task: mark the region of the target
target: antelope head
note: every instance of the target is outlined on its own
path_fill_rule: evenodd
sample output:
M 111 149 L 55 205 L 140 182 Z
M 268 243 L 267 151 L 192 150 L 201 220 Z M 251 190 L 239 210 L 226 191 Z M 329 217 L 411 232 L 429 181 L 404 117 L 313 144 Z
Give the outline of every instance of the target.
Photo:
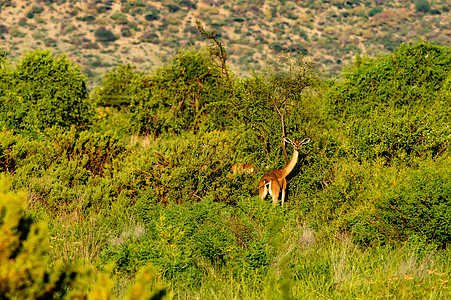
M 297 150 L 301 147 L 299 146 L 306 144 L 310 142 L 310 138 L 306 138 L 301 141 L 293 141 L 290 139 L 286 137 L 285 136 L 284 141 L 293 145 L 294 149 Z

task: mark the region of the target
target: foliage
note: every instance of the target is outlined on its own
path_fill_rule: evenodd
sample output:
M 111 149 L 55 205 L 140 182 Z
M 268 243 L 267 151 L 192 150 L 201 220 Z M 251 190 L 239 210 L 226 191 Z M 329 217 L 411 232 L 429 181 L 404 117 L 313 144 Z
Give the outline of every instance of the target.
M 350 141 L 349 153 L 355 157 L 362 160 L 384 158 L 388 164 L 399 160 L 411 164 L 419 157 L 442 155 L 447 147 L 447 137 L 450 133 L 449 117 L 449 96 L 442 87 L 447 83 L 451 66 L 451 53 L 447 47 L 435 45 L 420 39 L 417 43 L 408 45 L 404 44 L 392 55 L 388 55 L 375 59 L 357 57 L 353 69 L 343 74 L 344 81 L 334 86 L 327 95 L 330 111 L 337 119 L 343 136 Z
M 409 171 L 405 173 L 396 174 L 401 180 L 395 184 L 385 183 L 380 189 L 384 191 L 375 197 L 372 206 L 358 213 L 354 222 L 355 235 L 356 239 L 367 242 L 376 240 L 409 241 L 417 237 L 429 245 L 443 247 L 449 244 L 451 228 L 449 216 L 451 209 L 451 182 L 449 171 L 438 166 Z
M 450 131 L 449 121 L 449 93 L 447 88 L 451 59 L 449 48 L 419 40 L 416 44 L 403 45 L 393 54 L 374 59 L 357 57 L 354 65 L 344 76 L 344 80 L 331 87 L 327 94 L 328 110 L 334 118 L 342 145 L 341 150 L 347 155 L 347 160 L 337 164 L 326 182 L 332 182 L 329 188 L 323 191 L 328 199 L 327 203 L 318 203 L 322 197 L 312 201 L 313 212 L 319 216 L 327 216 L 323 221 L 330 222 L 336 228 L 353 231 L 358 242 L 369 244 L 391 241 L 404 242 L 419 239 L 427 244 L 445 247 L 449 237 L 440 230 L 449 226 L 441 214 L 450 209 L 446 194 L 449 180 L 446 171 L 440 171 L 435 161 L 447 162 Z M 432 173 L 432 168 L 438 168 Z
M 107 204 L 111 197 L 107 190 L 113 188 L 100 178 L 109 173 L 109 168 L 125 149 L 115 137 L 110 134 L 100 134 L 87 131 L 77 132 L 73 126 L 69 132 L 55 128 L 46 130 L 39 140 L 34 140 L 4 129 L 1 133 L 0 160 L 0 170 L 15 174 L 13 185 L 19 188 L 28 188 L 32 194 L 33 201 L 39 201 L 50 208 L 69 209 L 85 209 L 89 207 L 99 209 L 101 203 Z
M 103 25 L 96 30 L 94 34 L 96 38 L 97 41 L 105 43 L 112 42 L 114 42 L 116 39 L 115 35 L 110 31 L 111 30 L 106 29 Z
M 1 177 L 0 206 L 1 216 L 0 221 L 2 234 L 1 239 L 0 265 L 2 270 L 0 278 L 0 293 L 7 298 L 13 298 L 17 297 L 24 298 L 51 298 L 55 297 L 62 298 L 78 297 L 83 289 L 83 282 L 80 277 L 84 274 L 75 268 L 64 268 L 60 262 L 51 263 L 51 258 L 48 254 L 50 249 L 45 225 L 33 223 L 32 218 L 25 214 L 26 196 L 23 192 L 16 195 L 8 191 L 7 181 Z M 51 270 L 47 268 L 52 265 Z
M 426 13 L 430 11 L 430 4 L 428 0 L 415 0 L 414 2 L 416 11 L 419 12 Z
M 27 190 L 27 208 L 21 204 L 21 213 L 9 213 L 16 205 L 0 206 L 0 224 L 9 234 L 22 217 L 30 223 L 28 235 L 42 232 L 43 250 L 30 251 L 43 258 L 33 266 L 52 284 L 66 271 L 76 274 L 73 281 L 68 274 L 59 295 L 70 295 L 82 288 L 81 297 L 89 293 L 100 298 L 155 297 L 172 296 L 185 299 L 218 299 L 387 298 L 442 298 L 448 296 L 450 275 L 449 220 L 450 207 L 449 104 L 451 87 L 449 48 L 419 41 L 401 47 L 391 55 L 372 59 L 358 57 L 340 80 L 323 80 L 316 64 L 301 56 L 282 55 L 261 72 L 244 79 L 237 78 L 229 68 L 229 79 L 204 51 L 186 50 L 164 66 L 148 74 L 139 73 L 132 65 L 120 66 L 103 77 L 102 84 L 91 95 L 90 101 L 99 105 L 91 129 L 51 127 L 32 133 L 4 127 L 0 132 L 0 171 L 12 181 L 5 190 Z M 257 198 L 257 183 L 262 174 L 285 165 L 282 138 L 285 134 L 292 139 L 311 138 L 311 142 L 300 149 L 298 163 L 288 178 L 288 200 L 282 208 Z M 13 65 L 2 54 L 0 82 L 4 85 L 15 77 Z M 44 286 L 33 284 L 42 277 L 34 276 L 28 283 L 38 294 Z M 20 261 L 8 258 L 7 263 L 28 271 Z M 17 223 L 2 220 L 9 215 L 19 215 Z M 34 230 L 34 225 L 47 223 L 48 230 Z M 293 151 L 287 146 L 287 156 Z M 114 99 L 128 100 L 115 103 Z
M 250 161 L 252 153 L 233 143 L 243 138 L 236 133 L 227 131 L 221 132 L 215 131 L 198 136 L 191 134 L 173 138 L 163 137 L 157 139 L 155 144 L 142 152 L 139 158 L 141 166 L 132 173 L 136 181 L 145 183 L 142 197 L 147 198 L 152 202 L 173 203 L 188 203 L 210 198 L 225 203 L 233 203 L 238 195 L 252 193 L 255 176 L 244 176 L 244 174 L 231 174 L 231 166 L 234 161 Z
M 434 97 L 441 87 L 448 75 L 450 69 L 451 53 L 447 47 L 432 44 L 426 41 L 420 40 L 416 43 L 404 44 L 391 55 L 387 55 L 374 59 L 357 57 L 353 69 L 343 74 L 345 81 L 332 90 L 328 97 L 335 114 L 348 113 L 365 114 L 374 109 L 382 109 L 386 107 L 400 107 L 405 105 L 422 106 L 430 104 L 436 97 Z
M 148 12 L 147 12 L 145 16 L 145 19 L 149 21 L 154 21 L 159 19 L 160 18 L 158 10 L 152 10 Z
M 96 87 L 92 97 L 97 104 L 103 106 L 117 106 L 126 105 L 130 103 L 130 90 L 132 81 L 143 75 L 136 71 L 136 67 L 129 64 L 127 65 L 119 66 L 108 73 L 104 74 L 101 83 L 101 85 Z
M 9 191 L 9 184 L 2 175 L 0 179 L 0 234 L 0 294 L 6 299 L 11 298 L 34 299 L 71 299 L 75 298 L 114 299 L 114 279 L 105 271 L 96 271 L 87 266 L 77 265 L 73 262 L 64 265 L 61 260 L 53 260 L 50 254 L 49 236 L 45 223 L 35 223 L 31 216 L 26 213 L 26 196 L 24 192 L 17 194 Z M 131 287 L 127 299 L 146 299 L 155 292 L 155 299 L 162 299 L 165 294 L 164 289 L 159 285 L 152 284 L 152 294 L 141 286 L 144 282 L 156 277 L 155 272 L 149 268 L 142 270 L 138 276 L 135 286 Z
M 381 6 L 377 6 L 379 7 L 375 7 L 371 9 L 368 13 L 369 16 L 372 17 L 379 13 L 383 11 L 383 7 Z
M 229 94 L 225 86 L 219 70 L 215 67 L 204 53 L 190 50 L 180 52 L 169 65 L 158 70 L 154 74 L 136 78 L 131 89 L 131 102 L 129 108 L 134 125 L 134 131 L 141 133 L 152 133 L 156 135 L 169 131 L 179 133 L 185 130 L 196 132 L 202 127 L 214 129 L 223 127 L 225 123 L 224 116 L 227 112 L 225 102 Z
M 54 126 L 67 127 L 74 126 L 81 128 L 89 126 L 91 122 L 91 107 L 89 103 L 85 77 L 81 74 L 79 66 L 72 66 L 65 56 L 52 57 L 50 50 L 35 50 L 24 55 L 21 61 L 14 68 L 8 64 L 2 64 L 1 68 L 2 78 L 0 82 L 0 121 L 10 128 L 14 128 L 20 131 L 42 131 L 48 127 Z
M 263 203 L 256 199 L 241 197 L 237 204 L 237 209 L 207 199 L 197 203 L 182 205 L 170 204 L 165 207 L 158 205 L 149 210 L 149 202 L 144 199 L 136 205 L 136 212 L 142 219 L 146 227 L 146 234 L 137 238 L 131 238 L 116 247 L 111 247 L 104 254 L 104 259 L 116 261 L 116 272 L 133 271 L 141 265 L 150 262 L 161 269 L 165 278 L 171 279 L 189 286 L 198 286 L 203 277 L 212 269 L 222 272 L 226 272 L 233 276 L 253 276 L 260 277 L 267 272 L 270 265 L 270 257 L 277 246 L 276 241 L 270 241 L 268 237 L 282 227 L 285 217 L 279 212 L 272 209 L 270 203 Z

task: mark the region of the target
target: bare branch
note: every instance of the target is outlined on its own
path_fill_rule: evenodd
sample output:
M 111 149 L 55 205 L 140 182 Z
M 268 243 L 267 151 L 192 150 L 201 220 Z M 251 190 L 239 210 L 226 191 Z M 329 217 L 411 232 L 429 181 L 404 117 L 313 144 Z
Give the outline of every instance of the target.
M 208 47 L 211 57 L 220 61 L 219 62 L 215 62 L 221 70 L 222 73 L 226 78 L 229 84 L 230 89 L 231 87 L 231 82 L 227 67 L 226 62 L 228 58 L 227 52 L 225 49 L 224 44 L 217 39 L 217 35 L 215 31 L 209 32 L 205 31 L 203 27 L 198 19 L 196 19 L 196 25 L 201 35 L 210 40 L 216 45 Z

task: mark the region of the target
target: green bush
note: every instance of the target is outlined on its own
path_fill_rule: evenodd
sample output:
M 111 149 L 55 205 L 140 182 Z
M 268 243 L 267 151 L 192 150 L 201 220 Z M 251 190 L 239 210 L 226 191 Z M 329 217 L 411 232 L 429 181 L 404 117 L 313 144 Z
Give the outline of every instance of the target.
M 145 19 L 148 21 L 154 21 L 159 19 L 160 18 L 159 13 L 159 11 L 157 10 L 153 10 L 145 14 Z
M 447 247 L 451 238 L 451 221 L 449 217 L 451 210 L 451 181 L 450 174 L 448 169 L 432 165 L 424 166 L 418 170 L 412 170 L 395 174 L 399 178 L 396 183 L 386 182 L 379 188 L 382 192 L 375 197 L 371 206 L 358 212 L 352 222 L 352 229 L 358 242 L 370 243 L 376 241 L 385 241 L 407 242 L 419 239 L 434 247 Z
M 15 174 L 13 182 L 16 188 L 25 188 L 33 194 L 33 201 L 38 201 L 44 206 L 71 210 L 81 208 L 85 209 L 90 207 L 95 210 L 100 209 L 102 205 L 109 205 L 116 192 L 120 194 L 121 187 L 115 187 L 107 180 L 112 165 L 125 149 L 112 134 L 100 134 L 87 131 L 78 132 L 73 128 L 67 131 L 56 129 L 48 129 L 37 141 L 5 130 L 1 131 L 0 158 L 0 170 Z
M 353 156 L 361 160 L 381 158 L 387 162 L 402 161 L 406 163 L 413 163 L 417 157 L 434 156 L 441 153 L 447 148 L 446 137 L 450 134 L 449 121 L 449 107 L 446 103 L 450 95 L 445 93 L 442 87 L 446 83 L 451 67 L 451 50 L 447 47 L 435 45 L 421 40 L 414 44 L 403 44 L 394 54 L 375 59 L 357 57 L 354 68 L 344 74 L 344 81 L 334 86 L 328 93 L 327 97 L 331 114 L 335 116 L 339 123 L 340 129 L 351 145 L 348 149 Z
M 103 27 L 99 27 L 94 33 L 94 35 L 97 41 L 105 43 L 112 42 L 114 42 L 116 39 L 115 35 L 109 30 L 102 26 Z
M 139 170 L 135 170 L 134 174 L 139 182 L 147 182 L 148 187 L 154 192 L 151 198 L 153 202 L 172 203 L 185 203 L 196 202 L 202 199 L 211 198 L 218 202 L 233 203 L 237 195 L 250 193 L 253 189 L 253 182 L 256 178 L 247 174 L 241 174 L 231 177 L 230 170 L 233 163 L 238 161 L 250 161 L 252 153 L 243 150 L 235 141 L 242 138 L 235 133 L 228 131 L 213 131 L 199 136 L 188 134 L 171 138 L 166 137 L 158 139 L 158 146 L 150 147 L 142 154 L 147 158 Z M 142 196 L 149 197 L 148 193 Z
M 2 234 L 0 240 L 0 267 L 1 271 L 0 282 L 0 293 L 6 298 L 53 298 L 68 299 L 82 295 L 84 288 L 88 288 L 82 277 L 88 274 L 73 267 L 65 268 L 60 261 L 53 262 L 49 254 L 50 250 L 47 232 L 45 225 L 41 223 L 37 224 L 25 212 L 26 195 L 24 193 L 16 194 L 7 191 L 7 183 L 2 176 L 0 180 L 0 227 Z
M 369 16 L 372 17 L 379 13 L 383 11 L 383 7 L 381 6 L 377 6 L 379 7 L 373 7 L 368 13 Z
M 159 35 L 152 31 L 146 31 L 142 33 L 141 39 L 142 41 L 151 43 L 155 44 L 159 44 L 160 42 L 160 40 Z
M 130 237 L 118 245 L 109 247 L 102 255 L 104 261 L 115 261 L 116 272 L 132 272 L 140 266 L 149 262 L 163 271 L 163 277 L 193 288 L 201 285 L 201 280 L 211 272 L 216 272 L 237 278 L 250 276 L 260 277 L 268 270 L 280 240 L 270 241 L 269 236 L 278 236 L 287 219 L 284 214 L 273 209 L 270 203 L 262 202 L 254 198 L 242 197 L 237 202 L 237 208 L 205 199 L 197 203 L 185 204 L 169 204 L 165 206 L 153 204 L 146 199 L 138 202 L 134 209 L 145 225 L 145 234 L 138 237 Z
M 94 17 L 96 16 L 90 15 L 86 15 L 82 17 L 78 17 L 75 19 L 89 23 L 94 22 L 96 18 Z
M 294 44 L 290 45 L 287 47 L 290 52 L 297 54 L 308 55 L 308 51 L 305 47 L 304 45 L 297 43 L 299 44 Z
M 430 11 L 430 4 L 428 0 L 415 0 L 414 2 L 415 6 L 415 10 L 418 12 L 426 13 Z
M 92 97 L 97 104 L 103 106 L 122 106 L 130 104 L 130 92 L 132 81 L 142 76 L 141 73 L 136 71 L 136 67 L 129 64 L 127 65 L 119 66 L 108 73 L 104 74 L 101 83 L 101 85 L 96 87 L 92 95 Z
M 4 299 L 14 298 L 29 299 L 72 299 L 76 298 L 83 299 L 90 298 L 115 299 L 114 279 L 108 272 L 108 268 L 104 270 L 95 270 L 90 266 L 72 261 L 65 264 L 59 259 L 53 259 L 51 255 L 50 238 L 46 225 L 42 223 L 35 222 L 31 216 L 26 213 L 26 195 L 22 192 L 17 194 L 9 191 L 9 184 L 2 175 L 0 181 L 0 232 L 2 232 L 0 239 L 0 293 Z M 161 299 L 166 294 L 161 282 L 156 284 L 158 276 L 152 268 L 143 268 L 136 277 L 135 283 L 131 285 L 126 298 L 131 299 L 148 299 L 154 294 L 153 299 Z M 149 288 L 149 278 L 152 282 Z M 146 288 L 142 287 L 146 283 Z
M 115 21 L 115 23 L 125 25 L 123 24 L 127 24 L 127 16 L 124 14 L 118 11 L 115 12 L 109 17 Z
M 131 102 L 129 108 L 135 129 L 138 133 L 152 133 L 156 135 L 168 131 L 178 133 L 187 130 L 197 132 L 201 127 L 212 128 L 220 128 L 225 121 L 220 119 L 225 111 L 223 107 L 224 101 L 230 93 L 219 70 L 203 52 L 186 51 L 177 55 L 170 64 L 156 71 L 154 75 L 150 75 L 137 78 L 133 83 L 131 93 Z
M 88 100 L 88 93 L 85 79 L 80 70 L 79 66 L 74 66 L 68 61 L 66 56 L 52 56 L 50 50 L 37 50 L 27 53 L 15 67 L 8 65 L 3 65 L 1 69 L 2 77 L 0 84 L 0 121 L 9 127 L 22 131 L 42 131 L 46 128 L 52 126 L 86 128 L 91 124 L 92 110 Z
M 124 37 L 130 37 L 132 36 L 132 32 L 129 27 L 125 27 L 121 28 L 121 36 Z
M 287 49 L 285 48 L 278 42 L 274 42 L 269 45 L 269 48 L 277 52 L 281 52 Z
M 298 187 L 308 186 L 307 194 L 320 184 L 322 188 L 313 193 L 311 197 L 303 196 L 302 210 L 317 222 L 319 228 L 335 231 L 352 231 L 357 242 L 365 244 L 410 242 L 418 241 L 428 249 L 447 246 L 449 224 L 442 214 L 449 210 L 448 191 L 449 180 L 446 169 L 439 168 L 439 164 L 448 165 L 449 138 L 451 134 L 449 102 L 449 74 L 451 66 L 451 53 L 449 48 L 419 40 L 416 44 L 403 45 L 393 54 L 374 59 L 357 57 L 354 66 L 344 73 L 344 80 L 331 86 L 326 96 L 326 109 L 335 124 L 336 132 L 318 148 L 316 143 L 306 148 L 316 147 L 314 157 L 305 156 L 307 166 L 303 168 L 303 176 L 291 180 L 290 185 Z M 318 176 L 312 175 L 310 163 L 323 173 Z M 298 180 L 302 180 L 304 184 L 299 186 Z
M 399 107 L 405 105 L 418 105 L 423 106 L 428 104 L 435 99 L 434 95 L 441 87 L 448 75 L 451 68 L 451 52 L 448 47 L 435 45 L 421 40 L 414 44 L 403 44 L 394 54 L 375 59 L 357 57 L 354 68 L 343 74 L 345 81 L 331 90 L 328 97 L 331 101 L 331 107 L 335 109 L 335 113 L 355 113 L 364 114 L 372 110 L 387 107 Z

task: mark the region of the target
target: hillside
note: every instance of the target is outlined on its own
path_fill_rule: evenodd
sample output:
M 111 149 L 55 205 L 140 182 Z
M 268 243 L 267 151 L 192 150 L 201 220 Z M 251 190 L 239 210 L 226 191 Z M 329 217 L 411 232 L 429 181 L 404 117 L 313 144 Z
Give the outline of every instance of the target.
M 451 45 L 451 15 L 448 0 L 383 1 L 356 0 L 342 1 L 333 0 L 313 1 L 274 1 L 256 0 L 252 1 L 188 0 L 155 1 L 133 0 L 99 0 L 95 1 L 53 0 L 42 1 L 20 0 L 8 0 L 0 2 L 0 35 L 1 45 L 13 60 L 19 57 L 28 49 L 52 48 L 54 52 L 65 53 L 91 77 L 97 76 L 120 64 L 134 63 L 140 71 L 149 70 L 174 56 L 178 49 L 191 45 L 205 45 L 196 28 L 194 20 L 199 19 L 207 30 L 216 30 L 230 52 L 230 64 L 236 73 L 244 76 L 251 68 L 260 69 L 266 60 L 285 50 L 306 54 L 323 66 L 328 74 L 337 75 L 344 64 L 349 64 L 357 54 L 375 56 L 390 52 L 401 43 L 410 41 L 419 36 L 446 46 Z

